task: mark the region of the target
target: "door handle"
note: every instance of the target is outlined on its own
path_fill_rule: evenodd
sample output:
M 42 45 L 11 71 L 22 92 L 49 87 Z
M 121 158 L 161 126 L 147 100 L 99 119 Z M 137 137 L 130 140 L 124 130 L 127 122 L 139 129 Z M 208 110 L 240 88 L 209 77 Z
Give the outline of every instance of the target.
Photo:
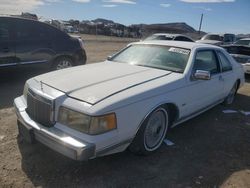
M 220 75 L 219 78 L 220 81 L 224 81 L 223 77 Z
M 9 52 L 9 48 L 8 47 L 4 47 L 3 50 L 3 52 L 7 52 L 5 53 Z

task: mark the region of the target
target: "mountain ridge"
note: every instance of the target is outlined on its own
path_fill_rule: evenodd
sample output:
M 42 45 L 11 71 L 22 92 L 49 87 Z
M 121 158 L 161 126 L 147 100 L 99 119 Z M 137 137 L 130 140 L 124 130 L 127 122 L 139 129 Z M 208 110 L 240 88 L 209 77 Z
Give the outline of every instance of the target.
M 144 30 L 150 30 L 159 32 L 160 31 L 165 32 L 169 31 L 170 32 L 187 33 L 193 33 L 197 32 L 193 27 L 184 22 L 173 22 L 169 23 L 162 23 L 144 24 L 145 23 L 137 24 L 133 24 L 126 26 L 129 27 L 135 27 L 140 28 Z M 118 23 L 117 23 L 112 20 L 110 20 L 102 18 L 98 18 L 90 21 L 97 23 L 111 24 L 116 25 L 120 25 L 125 26 L 125 25 Z

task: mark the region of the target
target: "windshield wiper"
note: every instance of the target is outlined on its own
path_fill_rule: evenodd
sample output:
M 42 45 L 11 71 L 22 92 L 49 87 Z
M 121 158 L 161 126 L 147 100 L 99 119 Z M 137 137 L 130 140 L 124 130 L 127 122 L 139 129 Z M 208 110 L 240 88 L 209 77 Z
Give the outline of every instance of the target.
M 153 68 L 163 70 L 170 71 L 178 73 L 183 73 L 183 71 L 178 69 L 168 69 L 164 67 L 159 67 L 153 66 L 142 64 L 135 64 L 133 65 L 139 66 Z
M 182 70 L 174 69 L 168 69 L 166 70 L 178 73 L 183 73 L 183 71 Z

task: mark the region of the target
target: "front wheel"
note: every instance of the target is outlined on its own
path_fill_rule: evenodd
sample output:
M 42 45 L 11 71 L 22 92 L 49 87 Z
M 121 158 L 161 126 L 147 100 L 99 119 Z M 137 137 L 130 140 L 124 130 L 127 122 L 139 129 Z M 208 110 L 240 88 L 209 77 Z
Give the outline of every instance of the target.
M 133 141 L 129 148 L 133 153 L 144 155 L 147 155 L 157 150 L 161 145 L 164 139 L 169 125 L 169 121 L 168 112 L 167 110 L 161 107 L 159 107 L 150 114 L 143 123 L 137 133 L 136 136 Z

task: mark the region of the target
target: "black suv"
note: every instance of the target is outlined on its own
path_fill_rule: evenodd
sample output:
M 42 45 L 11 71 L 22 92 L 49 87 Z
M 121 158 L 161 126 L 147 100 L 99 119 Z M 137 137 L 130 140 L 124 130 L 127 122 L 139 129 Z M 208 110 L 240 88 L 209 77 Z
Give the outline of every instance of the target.
M 81 65 L 86 63 L 86 54 L 83 48 L 83 43 L 81 39 L 74 37 L 70 36 L 64 32 L 48 24 L 39 21 L 22 18 L 14 17 L 0 17 L 0 67 L 18 66 L 30 64 L 45 64 L 50 68 L 55 70 L 69 67 L 77 65 Z

